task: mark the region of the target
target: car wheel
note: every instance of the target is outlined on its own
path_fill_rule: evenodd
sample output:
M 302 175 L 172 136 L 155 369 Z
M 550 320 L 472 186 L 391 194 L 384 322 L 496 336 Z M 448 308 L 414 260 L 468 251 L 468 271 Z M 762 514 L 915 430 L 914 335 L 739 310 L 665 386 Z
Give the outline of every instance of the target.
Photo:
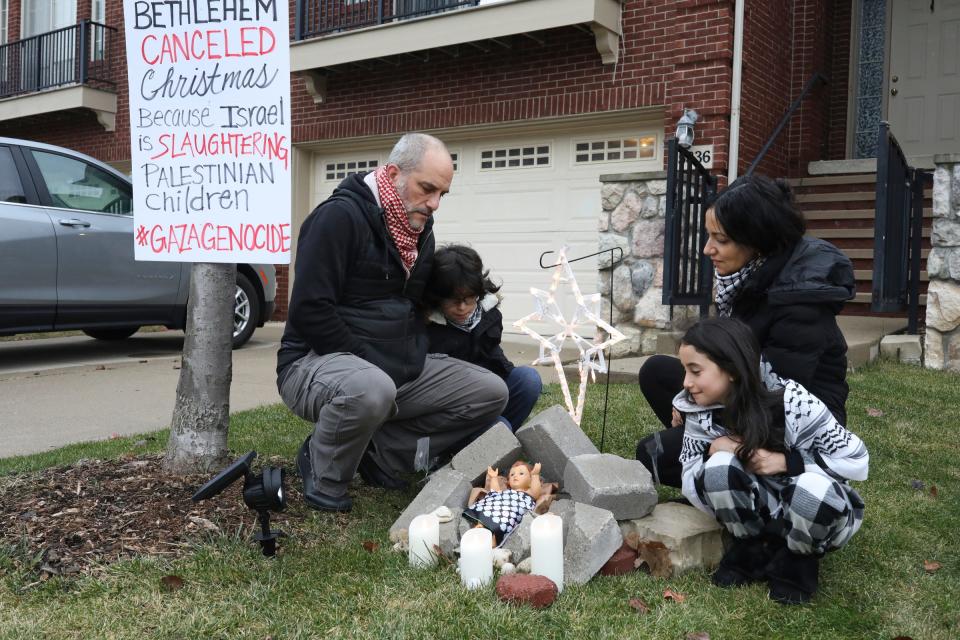
M 114 341 L 126 339 L 138 331 L 139 327 L 135 326 L 133 327 L 112 328 L 90 329 L 84 329 L 83 333 L 95 339 L 110 341 Z
M 252 335 L 257 325 L 260 314 L 260 303 L 255 287 L 243 273 L 237 273 L 233 327 L 233 348 L 238 348 L 246 343 Z

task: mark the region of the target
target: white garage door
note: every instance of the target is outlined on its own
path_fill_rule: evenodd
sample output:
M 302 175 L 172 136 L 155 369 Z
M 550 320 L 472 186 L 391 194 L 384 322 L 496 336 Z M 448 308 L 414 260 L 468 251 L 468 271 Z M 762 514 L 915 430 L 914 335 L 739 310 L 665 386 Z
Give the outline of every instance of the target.
M 555 264 L 558 250 L 566 244 L 571 259 L 598 251 L 598 221 L 601 205 L 599 176 L 603 174 L 657 170 L 661 168 L 662 137 L 654 127 L 631 130 L 602 130 L 582 133 L 489 137 L 468 141 L 448 140 L 448 146 L 455 159 L 455 175 L 452 187 L 434 218 L 436 243 L 468 243 L 479 252 L 496 282 L 502 282 L 504 331 L 517 333 L 512 322 L 536 309 L 529 288 L 548 289 L 554 271 L 539 268 L 542 252 L 554 251 L 543 259 L 544 264 Z M 372 169 L 386 161 L 389 147 L 369 152 L 331 155 L 317 154 L 314 202 L 324 199 L 347 173 Z M 586 294 L 598 291 L 597 258 L 591 258 L 572 264 L 581 291 Z M 567 286 L 561 285 L 559 300 L 567 318 L 574 306 Z M 536 325 L 537 331 L 557 330 L 551 325 Z

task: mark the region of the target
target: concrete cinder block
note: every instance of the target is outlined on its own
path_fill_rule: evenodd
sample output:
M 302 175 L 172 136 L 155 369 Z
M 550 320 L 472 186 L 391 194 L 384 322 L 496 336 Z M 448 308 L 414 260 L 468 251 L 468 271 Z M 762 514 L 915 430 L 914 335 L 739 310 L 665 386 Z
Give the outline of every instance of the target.
M 439 544 L 442 554 L 448 558 L 453 559 L 455 556 L 455 552 L 459 545 L 460 536 L 459 523 L 463 518 L 461 516 L 463 510 L 450 508 L 453 513 L 453 518 L 449 521 L 440 523 L 440 539 Z
M 555 405 L 529 419 L 525 425 L 517 431 L 516 435 L 531 463 L 541 462 L 541 475 L 547 481 L 561 481 L 567 460 L 577 455 L 593 453 L 599 453 L 596 447 L 562 407 Z
M 573 500 L 611 511 L 617 520 L 641 518 L 652 512 L 658 501 L 658 496 L 649 472 L 640 461 L 627 459 L 611 454 L 584 454 L 571 458 L 567 463 L 563 478 L 564 489 Z
M 408 525 L 418 515 L 432 512 L 441 506 L 446 506 L 456 514 L 460 513 L 464 507 L 472 486 L 467 477 L 461 473 L 451 469 L 440 469 L 432 475 L 426 485 L 402 513 L 391 527 L 389 533 L 391 542 L 406 541 Z
M 883 337 L 880 343 L 880 351 L 883 356 L 905 363 L 920 365 L 922 361 L 922 351 L 921 336 L 917 335 L 888 335 Z
M 530 528 L 535 515 L 529 511 L 523 517 L 521 521 L 507 537 L 502 547 L 511 552 L 511 562 L 516 564 L 530 556 Z
M 564 584 L 584 584 L 589 581 L 622 545 L 624 539 L 613 515 L 610 511 L 581 503 L 575 503 L 569 528 L 565 527 L 564 554 Z
M 499 422 L 455 455 L 451 462 L 451 467 L 464 475 L 474 484 L 479 482 L 486 476 L 488 465 L 499 469 L 502 475 L 506 475 L 511 465 L 521 457 L 521 443 L 507 425 Z
M 645 543 L 662 543 L 669 550 L 669 562 L 672 566 L 672 574 L 676 575 L 694 569 L 711 569 L 718 564 L 723 554 L 722 527 L 713 517 L 691 506 L 677 503 L 664 503 L 656 506 L 652 513 L 644 518 L 623 521 L 619 523 L 623 538 L 631 548 L 638 549 Z

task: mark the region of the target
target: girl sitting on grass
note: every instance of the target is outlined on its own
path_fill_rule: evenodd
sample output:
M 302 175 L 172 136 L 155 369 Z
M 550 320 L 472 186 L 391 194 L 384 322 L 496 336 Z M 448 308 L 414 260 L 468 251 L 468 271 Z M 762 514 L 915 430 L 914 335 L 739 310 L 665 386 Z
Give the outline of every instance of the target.
M 746 324 L 728 317 L 703 320 L 685 333 L 678 354 L 685 372 L 682 390 L 672 404 L 686 419 L 681 456 L 683 493 L 693 505 L 714 516 L 735 538 L 711 579 L 717 586 L 732 587 L 767 580 L 771 599 L 784 604 L 807 603 L 818 588 L 818 562 L 825 552 L 842 548 L 861 526 L 864 503 L 847 481 L 867 479 L 869 455 L 861 439 L 838 423 L 827 407 L 798 383 L 766 371 L 761 381 L 759 348 L 755 336 Z
M 520 427 L 538 400 L 542 389 L 542 382 L 537 371 L 529 366 L 515 367 L 505 355 L 501 346 L 502 328 L 502 315 L 498 308 L 500 300 L 496 293 L 499 289 L 489 278 L 489 270 L 485 271 L 480 256 L 469 246 L 452 244 L 435 251 L 432 273 L 424 295 L 425 302 L 430 307 L 428 331 L 430 353 L 441 353 L 485 368 L 495 373 L 505 380 L 509 391 L 509 398 L 502 417 L 514 432 Z

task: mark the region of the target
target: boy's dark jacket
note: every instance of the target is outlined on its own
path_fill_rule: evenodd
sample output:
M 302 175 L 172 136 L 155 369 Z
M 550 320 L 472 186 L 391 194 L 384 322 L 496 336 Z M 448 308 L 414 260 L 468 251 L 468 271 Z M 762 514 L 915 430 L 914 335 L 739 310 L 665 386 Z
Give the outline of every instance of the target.
M 385 224 L 384 214 L 361 175 L 352 175 L 342 181 L 333 194 L 310 214 L 302 225 L 298 241 L 294 281 L 286 326 L 278 354 L 278 377 L 287 366 L 312 350 L 320 355 L 348 352 L 367 360 L 387 373 L 397 386 L 414 379 L 421 373 L 427 352 L 427 337 L 418 306 L 431 270 L 434 250 L 432 219 L 428 220 L 418 239 L 419 255 L 407 280 L 400 256 Z
M 792 250 L 770 256 L 760 268 L 748 278 L 733 304 L 732 316 L 748 324 L 757 338 L 763 355 L 778 375 L 798 382 L 822 401 L 841 424 L 846 424 L 845 402 L 848 397 L 846 343 L 835 318 L 844 303 L 855 296 L 854 272 L 849 258 L 828 242 L 805 236 Z
M 480 302 L 483 312 L 480 322 L 469 333 L 451 326 L 440 311 L 434 311 L 430 314 L 427 329 L 429 340 L 429 352 L 434 353 L 443 353 L 455 358 L 481 366 L 506 379 L 515 366 L 506 357 L 501 347 L 502 331 L 502 315 L 498 307 L 499 301 L 495 294 L 487 294 Z

